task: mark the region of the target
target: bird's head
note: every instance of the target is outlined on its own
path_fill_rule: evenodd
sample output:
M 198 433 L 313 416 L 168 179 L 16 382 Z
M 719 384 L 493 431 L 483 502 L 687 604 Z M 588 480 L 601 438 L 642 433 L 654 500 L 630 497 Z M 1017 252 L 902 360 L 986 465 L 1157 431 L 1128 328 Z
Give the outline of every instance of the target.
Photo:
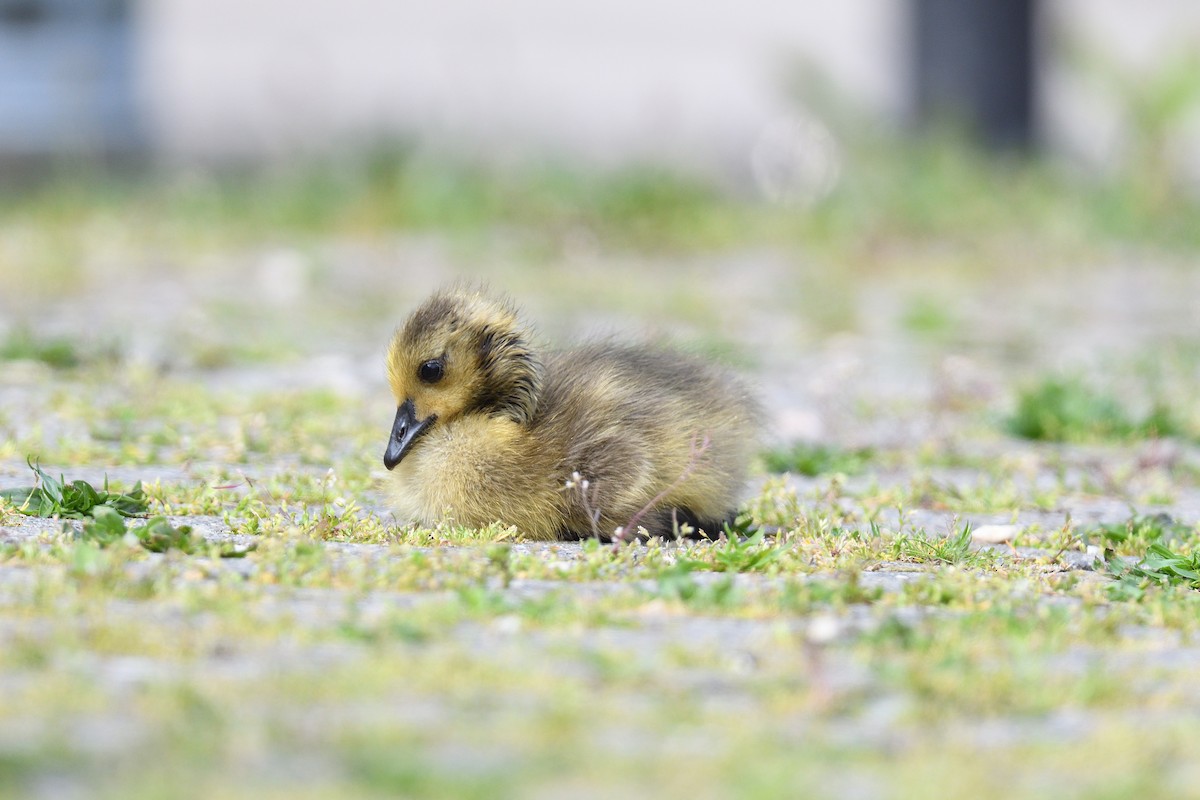
M 415 310 L 393 338 L 387 356 L 388 377 L 398 408 L 383 460 L 389 470 L 395 467 L 434 426 L 447 424 L 461 415 L 474 413 L 507 416 L 517 423 L 526 424 L 534 413 L 542 381 L 542 363 L 530 349 L 529 332 L 511 305 L 477 291 L 454 288 L 436 293 Z

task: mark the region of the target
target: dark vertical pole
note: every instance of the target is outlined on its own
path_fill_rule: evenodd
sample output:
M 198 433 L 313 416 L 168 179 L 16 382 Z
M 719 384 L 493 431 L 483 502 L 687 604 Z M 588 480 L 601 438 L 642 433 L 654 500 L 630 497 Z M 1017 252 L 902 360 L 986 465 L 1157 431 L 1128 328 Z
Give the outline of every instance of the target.
M 1024 148 L 1033 142 L 1034 24 L 1034 0 L 913 0 L 915 112 L 920 124 L 946 118 L 964 124 L 988 146 Z

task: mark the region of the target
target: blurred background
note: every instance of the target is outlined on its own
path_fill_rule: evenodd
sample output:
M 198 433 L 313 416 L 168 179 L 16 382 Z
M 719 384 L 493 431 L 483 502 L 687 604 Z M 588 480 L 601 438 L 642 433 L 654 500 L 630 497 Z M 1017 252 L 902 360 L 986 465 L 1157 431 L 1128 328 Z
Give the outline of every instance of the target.
M 832 7 L 774 2 L 688 4 L 669 0 L 650 3 L 526 0 L 502 6 L 460 1 L 436 5 L 370 0 L 269 0 L 248 4 L 224 0 L 4 0 L 0 5 L 0 149 L 7 157 L 130 154 L 167 166 L 275 161 L 304 158 L 390 141 L 496 161 L 550 153 L 604 165 L 653 160 L 739 182 L 753 176 L 771 192 L 771 163 L 787 158 L 788 135 L 804 137 L 811 159 L 834 158 L 838 138 L 821 112 L 852 110 L 873 124 L 898 126 L 938 111 L 981 122 L 989 139 L 1025 140 L 1095 169 L 1112 170 L 1145 145 L 1139 137 L 1159 137 L 1182 181 L 1200 181 L 1200 115 L 1196 105 L 1200 9 L 1185 0 L 1150 0 L 1135 7 L 1117 0 L 976 0 L 850 0 Z M 828 190 L 834 165 L 807 165 L 812 191 Z
M 387 0 L 0 0 L 0 354 L 29 362 L 58 342 L 76 359 L 184 370 L 242 369 L 240 380 L 292 380 L 373 392 L 381 386 L 380 352 L 395 323 L 429 290 L 453 276 L 484 277 L 519 298 L 552 339 L 629 329 L 669 339 L 760 374 L 788 435 L 823 435 L 844 391 L 871 397 L 989 403 L 1029 371 L 1157 361 L 1194 339 L 1200 236 L 1200 6 L 1187 0 L 848 0 L 834 4 L 598 0 L 412 3 Z

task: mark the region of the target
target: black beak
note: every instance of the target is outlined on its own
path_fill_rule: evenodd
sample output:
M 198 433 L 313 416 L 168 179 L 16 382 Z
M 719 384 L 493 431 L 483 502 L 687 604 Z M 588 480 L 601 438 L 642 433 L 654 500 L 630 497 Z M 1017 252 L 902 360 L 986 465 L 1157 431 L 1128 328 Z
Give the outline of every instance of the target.
M 417 421 L 415 411 L 411 398 L 399 406 L 395 418 L 384 456 L 383 463 L 388 470 L 392 470 L 405 456 L 419 437 L 426 432 L 437 418 L 436 414 L 432 414 L 424 420 Z

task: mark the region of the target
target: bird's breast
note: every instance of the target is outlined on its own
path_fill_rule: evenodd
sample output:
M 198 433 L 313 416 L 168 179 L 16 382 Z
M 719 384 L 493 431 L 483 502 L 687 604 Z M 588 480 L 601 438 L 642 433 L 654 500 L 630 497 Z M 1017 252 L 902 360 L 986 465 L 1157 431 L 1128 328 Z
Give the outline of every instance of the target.
M 416 517 L 429 520 L 451 517 L 462 524 L 483 525 L 496 521 L 530 526 L 527 509 L 547 507 L 560 493 L 555 472 L 556 460 L 525 427 L 507 418 L 482 415 L 467 415 L 446 423 L 438 423 L 393 471 L 403 507 Z

